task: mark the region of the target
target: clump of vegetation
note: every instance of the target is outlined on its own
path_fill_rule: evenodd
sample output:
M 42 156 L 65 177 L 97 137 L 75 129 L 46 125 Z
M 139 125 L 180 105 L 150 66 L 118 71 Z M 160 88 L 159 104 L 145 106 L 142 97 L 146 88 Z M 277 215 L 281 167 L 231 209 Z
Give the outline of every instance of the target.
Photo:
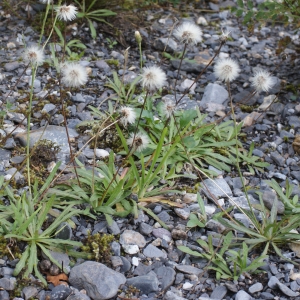
M 5 236 L 0 235 L 0 252 L 2 256 L 7 256 L 8 259 L 11 260 L 18 258 L 20 258 L 22 253 L 17 244 L 14 240 L 9 240 L 5 238 L 3 237 Z
M 88 233 L 88 237 L 86 239 L 83 244 L 84 244 L 81 248 L 82 251 L 86 253 L 92 254 L 92 259 L 96 260 L 95 261 L 107 264 L 110 264 L 110 257 L 112 254 L 110 246 L 110 243 L 114 240 L 114 236 L 109 234 L 103 234 L 97 233 L 93 235 L 90 234 L 92 233 Z

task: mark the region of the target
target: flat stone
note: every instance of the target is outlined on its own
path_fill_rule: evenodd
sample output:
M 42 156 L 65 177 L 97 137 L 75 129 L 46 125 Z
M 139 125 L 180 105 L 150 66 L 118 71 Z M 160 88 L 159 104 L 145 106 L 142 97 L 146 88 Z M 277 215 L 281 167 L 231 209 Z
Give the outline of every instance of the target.
M 100 263 L 95 262 L 91 261 L 87 261 L 72 268 L 70 273 L 69 280 L 70 284 L 76 288 L 80 290 L 85 288 L 87 295 L 93 299 L 105 300 L 114 297 L 117 293 L 120 285 L 126 282 L 125 276 L 111 269 Z
M 250 286 L 248 290 L 249 292 L 249 293 L 253 294 L 257 292 L 261 292 L 259 291 L 263 290 L 263 285 L 259 282 L 256 283 Z
M 152 271 L 145 275 L 139 276 L 127 279 L 126 283 L 127 285 L 131 285 L 137 288 L 144 294 L 149 294 L 149 293 L 158 291 L 159 289 L 158 285 L 159 283 L 158 279 L 156 275 L 153 271 Z
M 153 44 L 154 48 L 161 51 L 172 52 L 176 51 L 178 46 L 176 41 L 174 39 L 170 38 L 159 38 L 155 40 Z
M 174 283 L 175 279 L 176 273 L 173 268 L 169 267 L 162 266 L 157 269 L 154 270 L 160 283 L 160 287 L 162 290 L 163 291 L 167 289 Z
M 211 295 L 210 296 L 211 299 L 216 299 L 223 300 L 227 293 L 227 289 L 226 286 L 217 286 L 213 291 Z
M 34 297 L 38 294 L 38 289 L 36 287 L 32 286 L 27 286 L 22 289 L 22 295 L 25 299 L 26 300 L 27 300 Z
M 280 290 L 286 295 L 290 297 L 295 297 L 299 296 L 299 293 L 293 291 L 285 285 L 282 283 L 278 282 L 277 285 Z
M 166 240 L 168 242 L 170 242 L 172 239 L 171 233 L 167 230 L 163 228 L 155 228 L 154 230 L 153 228 L 152 235 L 158 238 L 160 238 Z
M 169 291 L 167 292 L 166 293 L 163 299 L 166 300 L 186 300 L 188 299 L 177 295 L 174 293 L 170 291 Z
M 0 288 L 4 289 L 5 290 L 10 291 L 14 290 L 14 289 L 16 285 L 16 278 L 14 277 L 7 278 L 5 277 L 6 278 L 1 278 L 0 281 Z
M 68 140 L 65 128 L 63 127 L 52 125 L 48 125 L 44 132 L 44 127 L 38 128 L 40 129 L 30 131 L 30 147 L 31 149 L 40 138 L 43 139 L 49 140 L 53 142 L 60 147 L 60 151 L 64 153 L 69 153 L 69 147 Z M 19 141 L 19 142 L 22 146 L 26 146 L 27 142 L 27 134 L 26 132 L 24 133 L 19 133 L 15 135 L 15 139 Z M 68 128 L 69 135 L 71 139 L 78 137 L 78 133 L 74 129 Z
M 11 151 L 5 150 L 0 148 L 0 161 L 7 160 L 9 160 L 11 156 Z
M 181 218 L 185 220 L 187 220 L 188 219 L 190 215 L 190 211 L 186 209 L 179 208 L 175 208 L 174 210 L 177 215 Z
M 232 192 L 228 184 L 225 179 L 221 178 L 216 178 L 218 179 L 214 179 L 215 184 L 209 179 L 204 180 L 202 184 L 202 188 L 201 188 L 207 196 L 208 197 L 211 199 L 213 197 L 209 194 L 211 194 L 218 199 L 221 198 L 227 197 L 227 195 L 231 197 L 232 196 Z
M 226 229 L 226 227 L 219 222 L 215 220 L 211 219 L 206 223 L 206 228 L 208 228 L 215 232 L 221 233 L 225 231 Z
M 264 204 L 267 208 L 271 210 L 275 203 L 277 202 L 277 213 L 279 214 L 283 214 L 285 210 L 285 207 L 282 201 L 278 200 L 277 196 L 274 192 L 270 191 L 267 190 L 266 192 L 265 190 L 262 196 L 262 199 L 264 203 Z
M 206 87 L 202 98 L 200 102 L 200 106 L 204 106 L 206 103 L 210 103 L 212 102 L 220 104 L 223 104 L 228 98 L 228 92 L 224 87 L 219 85 L 215 83 L 209 83 Z
M 271 159 L 279 166 L 284 166 L 285 162 L 285 158 L 280 155 L 277 151 L 273 151 L 275 152 L 271 152 L 270 155 Z
M 189 274 L 193 274 L 197 276 L 199 276 L 202 272 L 203 274 L 203 270 L 189 265 L 176 265 L 175 268 L 179 271 L 183 273 Z
M 252 298 L 249 294 L 242 290 L 240 290 L 235 296 L 235 300 L 251 300 Z
M 150 244 L 144 249 L 143 254 L 147 257 L 153 258 L 156 257 L 160 257 L 165 258 L 167 257 L 166 253 L 163 252 L 155 246 L 151 244 Z
M 146 243 L 146 241 L 144 237 L 138 232 L 131 230 L 126 230 L 120 235 L 120 239 L 119 241 L 121 245 L 136 245 L 140 248 L 141 248 L 145 247 Z
M 268 282 L 268 286 L 272 289 L 273 289 L 277 288 L 277 286 L 279 283 L 279 281 L 277 277 L 273 276 L 271 276 Z
M 51 292 L 50 295 L 50 299 L 53 300 L 63 300 L 67 298 L 68 298 L 68 296 L 72 294 L 72 290 L 67 286 L 63 285 L 59 285 L 55 287 L 54 287 Z
M 141 222 L 139 227 L 140 231 L 143 235 L 150 235 L 152 233 L 153 229 L 153 227 L 146 223 L 142 222 Z

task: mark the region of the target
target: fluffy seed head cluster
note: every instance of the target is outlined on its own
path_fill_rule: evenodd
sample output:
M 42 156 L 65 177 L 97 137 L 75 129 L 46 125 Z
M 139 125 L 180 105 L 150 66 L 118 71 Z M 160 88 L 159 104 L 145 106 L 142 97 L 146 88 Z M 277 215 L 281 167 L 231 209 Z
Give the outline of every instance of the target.
M 138 152 L 140 152 L 147 148 L 147 147 L 149 143 L 149 139 L 147 135 L 143 133 L 139 132 L 134 136 L 134 133 L 131 133 L 127 141 L 127 144 L 131 147 Z
M 121 124 L 126 127 L 128 123 L 129 124 L 133 124 L 134 123 L 136 119 L 136 115 L 135 111 L 130 107 L 124 106 L 120 108 L 120 112 L 121 116 L 120 120 Z
M 255 72 L 254 75 L 250 80 L 251 82 L 252 80 L 252 84 L 257 92 L 261 92 L 263 91 L 267 92 L 274 86 L 275 82 L 274 78 L 273 78 L 269 72 L 263 70 L 259 70 Z
M 73 5 L 63 5 L 56 8 L 57 14 L 58 19 L 60 20 L 67 21 L 71 21 L 75 19 L 76 17 L 77 12 L 77 8 Z
M 23 58 L 26 64 L 29 64 L 33 66 L 41 65 L 43 63 L 44 59 L 44 54 L 42 49 L 36 46 L 31 46 L 26 49 L 23 55 Z
M 237 78 L 238 74 L 239 76 L 240 69 L 236 61 L 233 60 L 229 58 L 224 58 L 226 59 L 221 59 L 217 61 L 214 67 L 214 73 L 217 78 L 223 81 L 229 81 L 229 82 Z
M 40 0 L 38 1 L 45 4 L 49 4 L 53 2 L 52 0 Z
M 175 29 L 174 34 L 175 37 L 181 42 L 185 44 L 196 44 L 202 41 L 202 32 L 200 28 L 195 24 L 190 22 L 186 22 L 184 23 Z
M 232 31 L 226 31 L 228 30 L 223 31 L 222 29 L 222 34 L 221 34 L 219 39 L 223 42 L 226 42 L 228 39 L 231 32 Z
M 150 66 L 152 67 L 147 67 L 143 68 L 142 77 L 142 87 L 150 92 L 152 92 L 161 88 L 166 84 L 167 79 L 166 75 L 162 70 L 160 67 L 154 66 Z
M 163 108 L 163 112 L 166 117 L 169 118 L 171 117 L 176 108 L 176 106 L 174 102 L 170 100 L 168 100 L 164 103 Z
M 69 63 L 64 65 L 61 69 L 62 75 L 62 82 L 65 86 L 72 87 L 78 87 L 85 84 L 87 82 L 88 78 L 87 72 L 85 68 L 79 64 L 77 63 Z

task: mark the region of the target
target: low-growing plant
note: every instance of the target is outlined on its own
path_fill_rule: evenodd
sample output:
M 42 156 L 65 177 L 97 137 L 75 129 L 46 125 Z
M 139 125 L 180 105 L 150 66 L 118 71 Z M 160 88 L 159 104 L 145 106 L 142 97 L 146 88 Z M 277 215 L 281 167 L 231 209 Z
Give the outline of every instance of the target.
M 207 214 L 206 214 L 204 202 L 200 194 L 201 193 L 197 193 L 197 201 L 199 206 L 200 212 L 200 214 L 196 214 L 192 213 L 189 218 L 189 220 L 187 224 L 187 227 L 192 228 L 197 227 L 201 227 L 201 228 L 205 227 L 205 223 L 207 222 Z
M 111 25 L 109 23 L 105 21 L 104 17 L 114 16 L 117 14 L 111 11 L 112 10 L 104 9 L 97 9 L 93 10 L 94 5 L 95 5 L 97 0 L 93 0 L 87 8 L 86 5 L 86 0 L 80 0 L 82 1 L 75 0 L 75 1 L 78 5 L 80 7 L 80 11 L 77 13 L 77 17 L 80 18 L 86 19 L 88 23 L 91 33 L 92 38 L 95 39 L 97 35 L 95 27 L 92 21 L 96 21 L 105 23 L 109 25 Z
M 289 213 L 295 214 L 300 212 L 299 196 L 296 193 L 292 198 L 292 196 L 294 185 L 289 182 L 289 180 L 286 180 L 285 191 L 284 193 L 283 190 L 281 186 L 273 179 L 270 181 L 266 181 L 267 184 L 276 191 L 281 201 L 284 203 L 285 207 L 285 214 L 291 214 Z
M 262 250 L 262 254 L 265 255 L 271 251 L 275 251 L 276 254 L 283 258 L 282 253 L 279 246 L 287 245 L 290 242 L 298 243 L 300 239 L 300 233 L 293 233 L 292 230 L 300 226 L 300 220 L 298 214 L 296 213 L 284 215 L 279 219 L 277 217 L 278 202 L 276 198 L 270 211 L 266 208 L 262 199 L 261 193 L 258 193 L 260 201 L 260 205 L 255 207 L 260 211 L 258 218 L 252 208 L 251 210 L 241 210 L 247 216 L 251 224 L 249 228 L 242 223 L 237 221 L 230 221 L 223 218 L 218 218 L 218 221 L 230 230 L 237 231 L 244 234 L 244 237 L 239 238 L 240 241 L 244 242 L 249 246 L 251 250 L 254 248 L 258 248 Z
M 188 247 L 184 246 L 178 246 L 178 249 L 186 253 L 196 257 L 205 258 L 208 262 L 207 269 L 211 270 L 216 272 L 216 280 L 225 279 L 230 279 L 237 280 L 239 276 L 247 273 L 254 273 L 258 272 L 258 268 L 266 264 L 262 261 L 266 258 L 265 254 L 249 262 L 248 260 L 249 254 L 249 249 L 245 243 L 243 243 L 242 248 L 238 251 L 233 250 L 229 250 L 229 248 L 232 244 L 233 240 L 233 235 L 231 231 L 220 240 L 220 245 L 215 248 L 212 241 L 212 236 L 208 234 L 208 242 L 198 238 L 197 242 L 204 252 L 200 252 L 192 250 Z
M 39 199 L 40 191 L 36 182 L 32 189 L 32 193 L 25 191 L 19 196 L 15 194 L 7 185 L 5 188 L 6 194 L 9 201 L 9 205 L 0 205 L 0 232 L 3 237 L 16 243 L 25 242 L 25 248 L 14 270 L 13 275 L 16 276 L 24 271 L 23 276 L 27 277 L 33 272 L 41 280 L 44 285 L 48 285 L 38 268 L 38 257 L 42 252 L 55 264 L 59 267 L 62 267 L 56 259 L 52 256 L 50 251 L 54 251 L 67 253 L 72 256 L 73 255 L 87 257 L 85 253 L 79 254 L 75 254 L 74 247 L 79 247 L 83 245 L 79 242 L 54 238 L 59 231 L 59 227 L 63 222 L 67 221 L 73 216 L 83 213 L 81 210 L 74 208 L 72 204 L 65 206 L 63 211 L 55 215 L 54 220 L 49 223 L 48 217 L 57 198 L 54 194 L 49 197 L 45 197 L 41 202 Z M 54 170 L 41 190 L 45 190 L 51 181 L 58 167 L 58 165 Z M 3 187 L 4 177 L 0 177 L 0 186 Z

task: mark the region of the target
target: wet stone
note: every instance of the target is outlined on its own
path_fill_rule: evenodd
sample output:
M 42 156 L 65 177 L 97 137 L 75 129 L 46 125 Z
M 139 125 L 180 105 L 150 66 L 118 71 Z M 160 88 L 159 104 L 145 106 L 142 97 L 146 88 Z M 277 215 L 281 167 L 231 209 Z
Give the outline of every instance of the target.
M 71 296 L 72 290 L 70 288 L 64 285 L 59 285 L 55 287 L 54 287 L 51 292 L 50 297 L 51 300 L 62 300 L 66 299 L 70 294 Z
M 127 285 L 131 285 L 139 289 L 142 293 L 147 294 L 158 291 L 159 289 L 158 285 L 159 283 L 158 279 L 156 275 L 153 271 L 152 271 L 145 275 L 139 276 L 128 279 L 127 279 L 126 283 Z

